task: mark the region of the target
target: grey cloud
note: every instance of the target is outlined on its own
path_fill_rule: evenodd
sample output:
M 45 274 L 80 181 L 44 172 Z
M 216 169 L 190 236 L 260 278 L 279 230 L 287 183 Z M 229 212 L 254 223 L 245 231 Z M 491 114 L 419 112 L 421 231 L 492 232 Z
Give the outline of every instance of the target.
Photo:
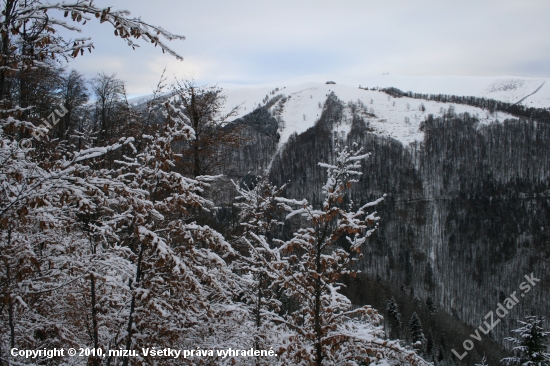
M 98 5 L 131 10 L 134 15 L 187 37 L 185 42 L 171 42 L 172 47 L 186 59 L 180 64 L 145 43 L 139 51 L 133 51 L 124 45 L 106 25 L 93 24 L 84 26 L 85 34 L 93 36 L 97 50 L 71 65 L 90 75 L 100 70 L 119 72 L 118 76 L 126 80 L 131 94 L 147 93 L 159 78 L 163 63 L 169 65 L 169 73 L 179 75 L 194 73 L 199 82 L 262 82 L 312 73 L 339 74 L 343 76 L 356 77 L 387 72 L 409 75 L 464 75 L 485 76 L 508 75 L 550 77 L 550 51 L 550 25 L 546 18 L 550 12 L 550 2 L 530 0 L 444 1 L 439 0 L 405 1 L 381 1 L 347 0 L 337 2 L 326 0 L 291 0 L 268 1 L 246 0 L 222 1 L 158 0 L 154 2 L 141 0 L 117 0 L 115 4 L 104 0 L 97 0 Z

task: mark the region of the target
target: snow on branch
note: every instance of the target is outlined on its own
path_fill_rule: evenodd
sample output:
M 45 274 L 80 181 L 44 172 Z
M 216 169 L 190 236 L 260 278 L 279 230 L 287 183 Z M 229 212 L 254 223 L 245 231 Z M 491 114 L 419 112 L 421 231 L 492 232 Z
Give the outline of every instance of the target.
M 18 34 L 22 25 L 29 21 L 41 25 L 52 34 L 56 33 L 54 26 L 81 33 L 82 29 L 63 20 L 49 15 L 53 11 L 60 11 L 65 18 L 69 17 L 74 22 L 84 24 L 96 17 L 101 23 L 107 22 L 113 26 L 115 35 L 125 40 L 133 48 L 140 46 L 133 41 L 142 38 L 147 42 L 160 47 L 163 53 L 165 52 L 183 61 L 183 58 L 159 38 L 162 37 L 168 41 L 177 40 L 185 40 L 184 36 L 172 33 L 160 26 L 156 26 L 143 21 L 140 17 L 131 19 L 129 10 L 113 10 L 109 7 L 105 8 L 96 7 L 93 0 L 81 0 L 70 2 L 43 3 L 42 1 L 35 0 L 33 1 L 16 3 L 16 7 L 8 17 L 4 14 L 0 18 L 3 28 L 7 31 Z M 76 57 L 79 53 L 83 54 L 84 49 L 91 50 L 95 46 L 83 38 L 75 39 L 72 47 L 59 46 L 64 42 L 58 37 L 53 47 L 44 49 L 50 54 L 70 52 L 72 57 Z

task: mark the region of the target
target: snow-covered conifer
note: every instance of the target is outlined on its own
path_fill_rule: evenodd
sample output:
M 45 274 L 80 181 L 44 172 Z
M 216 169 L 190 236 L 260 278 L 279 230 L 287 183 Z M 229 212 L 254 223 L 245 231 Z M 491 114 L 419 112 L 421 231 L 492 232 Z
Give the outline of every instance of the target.
M 550 365 L 550 352 L 548 351 L 550 335 L 550 332 L 544 330 L 543 325 L 545 318 L 541 318 L 531 315 L 526 315 L 524 321 L 517 320 L 522 326 L 511 331 L 517 335 L 514 337 L 509 337 L 505 339 L 513 345 L 513 356 L 500 360 L 504 365 L 511 366 L 543 366 Z
M 409 322 L 408 326 L 409 334 L 410 334 L 413 345 L 420 347 L 425 343 L 425 338 L 420 320 L 416 312 L 413 312 L 413 313 Z

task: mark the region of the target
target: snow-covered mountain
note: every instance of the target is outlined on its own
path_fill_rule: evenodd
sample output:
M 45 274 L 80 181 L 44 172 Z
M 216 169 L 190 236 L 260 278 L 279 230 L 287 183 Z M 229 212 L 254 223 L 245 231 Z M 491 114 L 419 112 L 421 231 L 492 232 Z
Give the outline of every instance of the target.
M 385 75 L 359 78 L 333 77 L 326 75 L 309 75 L 277 82 L 257 85 L 219 84 L 226 92 L 228 110 L 238 105 L 239 111 L 237 118 L 242 117 L 258 107 L 268 104 L 273 114 L 279 118 L 280 147 L 284 144 L 293 133 L 301 133 L 312 127 L 319 118 L 328 95 L 333 92 L 342 102 L 355 102 L 371 128 L 378 134 L 391 137 L 405 144 L 423 140 L 423 133 L 417 128 L 428 114 L 441 115 L 451 104 L 407 98 L 394 98 L 375 89 L 393 87 L 406 91 L 427 94 L 442 94 L 481 97 L 498 100 L 508 103 L 519 103 L 528 107 L 550 108 L 550 83 L 547 79 L 516 77 L 415 76 Z M 500 112 L 493 115 L 482 109 L 465 105 L 452 105 L 457 113 L 467 112 L 478 117 L 482 123 L 501 121 L 511 116 Z M 346 133 L 350 127 L 350 120 L 345 118 L 336 128 L 342 133 Z M 129 101 L 134 105 L 146 102 L 151 96 L 141 96 Z
M 428 114 L 442 115 L 452 104 L 408 98 L 394 98 L 385 93 L 374 90 L 367 90 L 354 86 L 339 84 L 329 84 L 317 82 L 311 82 L 284 87 L 258 87 L 227 89 L 227 108 L 240 104 L 239 117 L 242 117 L 260 105 L 269 105 L 272 113 L 280 118 L 279 132 L 281 137 L 280 144 L 284 144 L 293 133 L 301 134 L 314 125 L 321 115 L 322 109 L 328 95 L 334 92 L 338 98 L 346 103 L 353 102 L 355 106 L 348 105 L 345 109 L 344 118 L 335 128 L 341 133 L 347 133 L 351 126 L 351 108 L 357 108 L 371 128 L 378 134 L 391 137 L 405 144 L 415 141 L 423 141 L 423 134 L 419 129 L 420 124 Z M 482 123 L 490 123 L 513 116 L 503 113 L 499 113 L 492 115 L 482 109 L 466 105 L 457 104 L 452 106 L 457 113 L 467 112 L 478 117 Z M 270 103 L 276 95 L 283 95 L 277 100 Z M 500 92 L 502 97 L 510 96 L 505 92 Z M 383 87 L 397 84 L 389 83 Z
M 527 106 L 541 108 L 550 107 L 550 86 L 547 79 L 510 76 L 492 77 L 456 76 L 413 76 L 391 75 L 390 74 L 358 78 L 335 77 L 328 75 L 309 75 L 276 82 L 257 85 L 244 85 L 223 83 L 218 86 L 231 91 L 246 89 L 267 89 L 271 90 L 275 88 L 294 87 L 312 82 L 323 84 L 328 81 L 333 81 L 340 85 L 345 85 L 356 88 L 360 86 L 371 88 L 376 87 L 381 88 L 394 87 L 406 91 L 431 94 L 448 94 L 462 96 L 473 96 L 489 98 L 503 101 L 509 103 L 515 103 L 520 102 Z
M 513 77 L 425 76 L 380 75 L 360 78 L 338 77 L 317 74 L 303 76 L 271 83 L 249 85 L 221 83 L 217 85 L 224 90 L 226 101 L 221 113 L 226 113 L 238 105 L 238 112 L 234 119 L 242 118 L 259 107 L 267 107 L 271 115 L 277 119 L 279 136 L 278 145 L 279 151 L 293 133 L 300 134 L 314 126 L 319 119 L 328 96 L 332 93 L 345 104 L 343 116 L 334 126 L 334 130 L 343 137 L 351 130 L 352 115 L 362 116 L 370 131 L 380 136 L 389 137 L 400 142 L 406 146 L 413 142 L 424 140 L 424 134 L 419 127 L 428 115 L 441 116 L 451 108 L 458 114 L 466 112 L 479 120 L 481 126 L 515 117 L 510 114 L 500 111 L 493 113 L 485 109 L 465 104 L 449 103 L 406 97 L 395 98 L 379 89 L 393 87 L 408 92 L 436 95 L 440 94 L 484 98 L 536 108 L 550 108 L 550 80 L 539 78 Z M 149 95 L 131 99 L 130 104 L 137 106 L 146 102 L 153 96 Z

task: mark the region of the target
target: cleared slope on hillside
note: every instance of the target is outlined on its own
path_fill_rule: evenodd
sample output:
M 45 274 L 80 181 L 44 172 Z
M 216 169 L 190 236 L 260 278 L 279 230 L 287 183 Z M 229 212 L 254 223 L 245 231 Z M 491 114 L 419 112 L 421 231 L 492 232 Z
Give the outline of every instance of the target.
M 287 87 L 273 88 L 266 87 L 254 88 L 228 89 L 227 94 L 227 106 L 241 105 L 239 117 L 246 115 L 259 105 L 273 104 L 270 108 L 273 114 L 280 117 L 279 132 L 281 136 L 280 145 L 284 144 L 293 133 L 299 134 L 304 132 L 315 124 L 318 120 L 327 97 L 330 93 L 334 93 L 338 98 L 346 103 L 353 102 L 355 106 L 349 105 L 345 108 L 344 117 L 335 128 L 340 133 L 346 134 L 351 129 L 351 108 L 357 108 L 371 129 L 379 135 L 391 137 L 405 144 L 423 140 L 423 133 L 419 130 L 420 124 L 428 114 L 441 115 L 452 106 L 458 114 L 466 112 L 478 116 L 482 123 L 491 123 L 513 116 L 503 113 L 496 113 L 492 115 L 482 109 L 465 105 L 425 101 L 409 98 L 393 98 L 385 93 L 374 90 L 368 90 L 346 85 L 311 82 Z M 268 102 L 277 95 L 284 96 L 273 103 Z

